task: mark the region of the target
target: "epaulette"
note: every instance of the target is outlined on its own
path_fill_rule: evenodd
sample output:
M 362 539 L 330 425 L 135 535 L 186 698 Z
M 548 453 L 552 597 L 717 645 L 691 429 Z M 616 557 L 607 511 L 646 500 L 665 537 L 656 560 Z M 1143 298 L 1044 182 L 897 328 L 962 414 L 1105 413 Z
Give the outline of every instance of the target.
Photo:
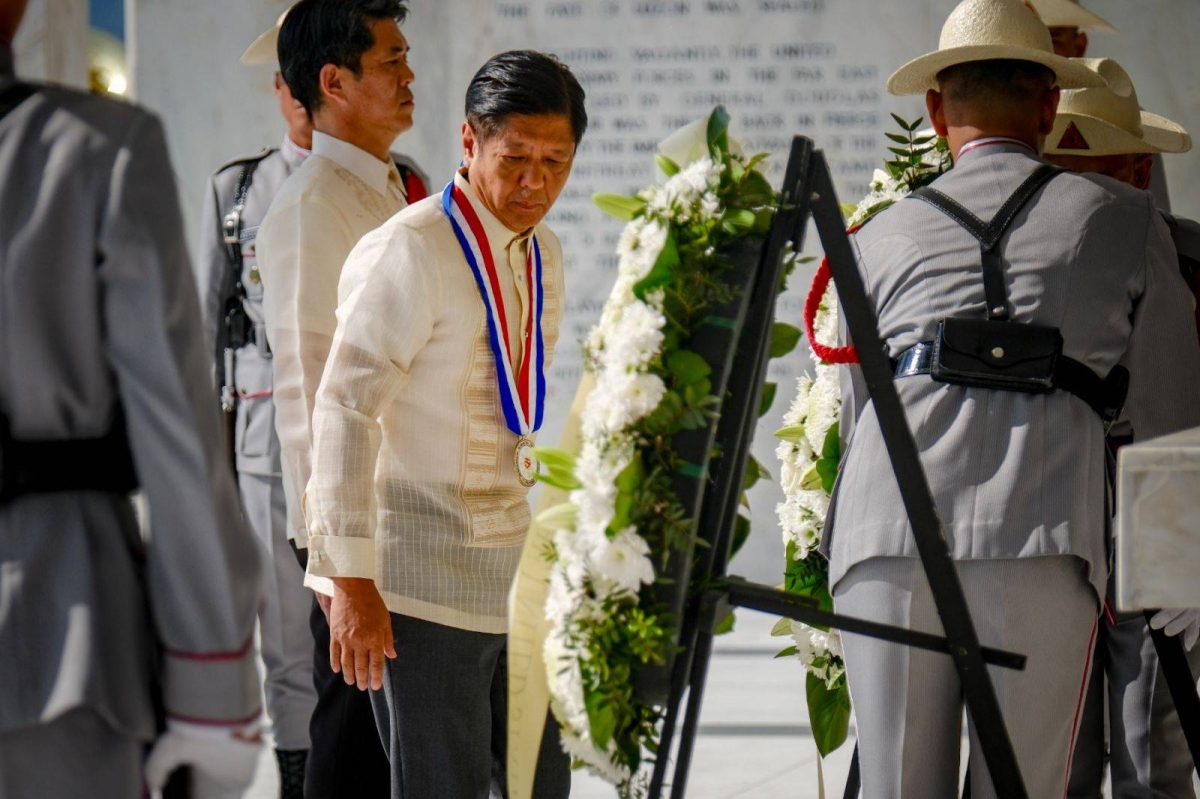
M 253 155 L 236 158 L 222 165 L 214 174 L 219 174 L 235 166 L 240 166 L 251 163 L 256 163 L 261 161 L 278 151 L 279 148 L 265 148 L 258 153 Z

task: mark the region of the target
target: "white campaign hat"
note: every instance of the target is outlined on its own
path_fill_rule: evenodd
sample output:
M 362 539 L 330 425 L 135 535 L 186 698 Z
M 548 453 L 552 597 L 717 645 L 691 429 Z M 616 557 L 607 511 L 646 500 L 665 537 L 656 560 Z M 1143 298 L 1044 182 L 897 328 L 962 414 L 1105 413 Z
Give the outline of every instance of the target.
M 241 63 L 248 66 L 277 63 L 278 57 L 277 51 L 278 39 L 282 25 L 288 14 L 290 7 L 279 16 L 276 25 L 256 38 L 246 50 L 240 58 Z
M 1141 110 L 1132 81 L 1124 69 L 1111 58 L 1075 59 L 1107 80 L 1109 88 L 1094 88 L 1063 92 L 1054 128 L 1046 140 L 1045 154 L 1097 156 L 1162 152 L 1171 153 L 1185 152 L 1191 149 L 1191 138 L 1184 128 L 1164 117 Z
M 896 71 L 889 79 L 887 89 L 894 95 L 914 95 L 938 88 L 936 76 L 943 70 L 961 64 L 1000 59 L 1028 61 L 1046 66 L 1056 74 L 1056 85 L 1066 89 L 1104 86 L 1103 79 L 1086 67 L 1054 54 L 1050 33 L 1035 13 L 1020 0 L 963 0 L 951 13 L 942 29 L 937 51 L 913 60 Z
M 1120 33 L 1114 26 L 1096 14 L 1083 7 L 1078 0 L 1028 0 L 1048 27 L 1073 27 L 1114 34 Z

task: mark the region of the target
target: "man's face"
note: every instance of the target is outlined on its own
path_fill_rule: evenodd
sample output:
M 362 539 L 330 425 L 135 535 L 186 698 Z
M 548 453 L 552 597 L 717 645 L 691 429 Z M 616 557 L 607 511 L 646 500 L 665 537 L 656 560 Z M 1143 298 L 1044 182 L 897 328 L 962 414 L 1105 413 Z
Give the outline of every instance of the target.
M 302 140 L 311 140 L 313 124 L 302 104 L 295 100 L 281 73 L 277 71 L 274 77 L 274 92 L 277 98 L 281 113 L 287 125 L 289 133 L 298 144 L 303 144 Z
M 522 232 L 538 224 L 554 204 L 570 174 L 576 148 L 570 117 L 564 114 L 526 115 L 515 114 L 504 118 L 498 129 L 482 141 L 468 122 L 463 125 L 464 162 L 472 189 L 489 210 L 512 231 Z
M 393 20 L 379 20 L 371 26 L 376 43 L 362 55 L 359 77 L 348 70 L 344 71 L 342 86 L 353 113 L 361 124 L 390 134 L 392 139 L 411 128 L 413 123 L 414 97 L 410 87 L 414 80 L 414 74 L 407 62 L 409 46 L 398 25 Z
M 1091 156 L 1047 154 L 1045 159 L 1055 165 L 1073 172 L 1101 174 L 1143 190 L 1149 186 L 1153 158 L 1148 154 L 1123 154 L 1103 156 Z
M 1056 26 L 1049 28 L 1052 39 L 1055 54 L 1066 58 L 1083 58 L 1086 54 L 1088 43 L 1087 34 L 1076 27 L 1060 27 Z

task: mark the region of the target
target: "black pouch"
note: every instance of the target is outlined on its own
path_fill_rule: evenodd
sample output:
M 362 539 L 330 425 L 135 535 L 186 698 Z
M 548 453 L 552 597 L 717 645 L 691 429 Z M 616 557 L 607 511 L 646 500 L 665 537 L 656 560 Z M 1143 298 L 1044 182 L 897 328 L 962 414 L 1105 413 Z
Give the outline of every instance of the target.
M 946 318 L 939 322 L 930 369 L 931 377 L 940 382 L 967 386 L 1033 393 L 1050 393 L 1054 388 L 1054 375 L 1062 350 L 1062 335 L 1056 327 L 966 318 Z

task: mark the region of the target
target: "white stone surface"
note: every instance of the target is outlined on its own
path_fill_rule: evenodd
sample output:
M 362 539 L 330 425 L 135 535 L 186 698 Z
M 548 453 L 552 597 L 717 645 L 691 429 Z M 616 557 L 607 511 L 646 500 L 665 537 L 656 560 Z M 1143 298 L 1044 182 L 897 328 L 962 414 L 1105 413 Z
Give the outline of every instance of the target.
M 88 83 L 87 47 L 89 26 L 88 19 L 88 0 L 30 0 L 23 23 L 14 43 L 18 74 L 27 79 L 60 83 L 85 89 Z
M 1200 428 L 1125 447 L 1120 451 L 1118 470 L 1117 584 L 1119 607 L 1129 610 L 1168 607 L 1200 607 Z

